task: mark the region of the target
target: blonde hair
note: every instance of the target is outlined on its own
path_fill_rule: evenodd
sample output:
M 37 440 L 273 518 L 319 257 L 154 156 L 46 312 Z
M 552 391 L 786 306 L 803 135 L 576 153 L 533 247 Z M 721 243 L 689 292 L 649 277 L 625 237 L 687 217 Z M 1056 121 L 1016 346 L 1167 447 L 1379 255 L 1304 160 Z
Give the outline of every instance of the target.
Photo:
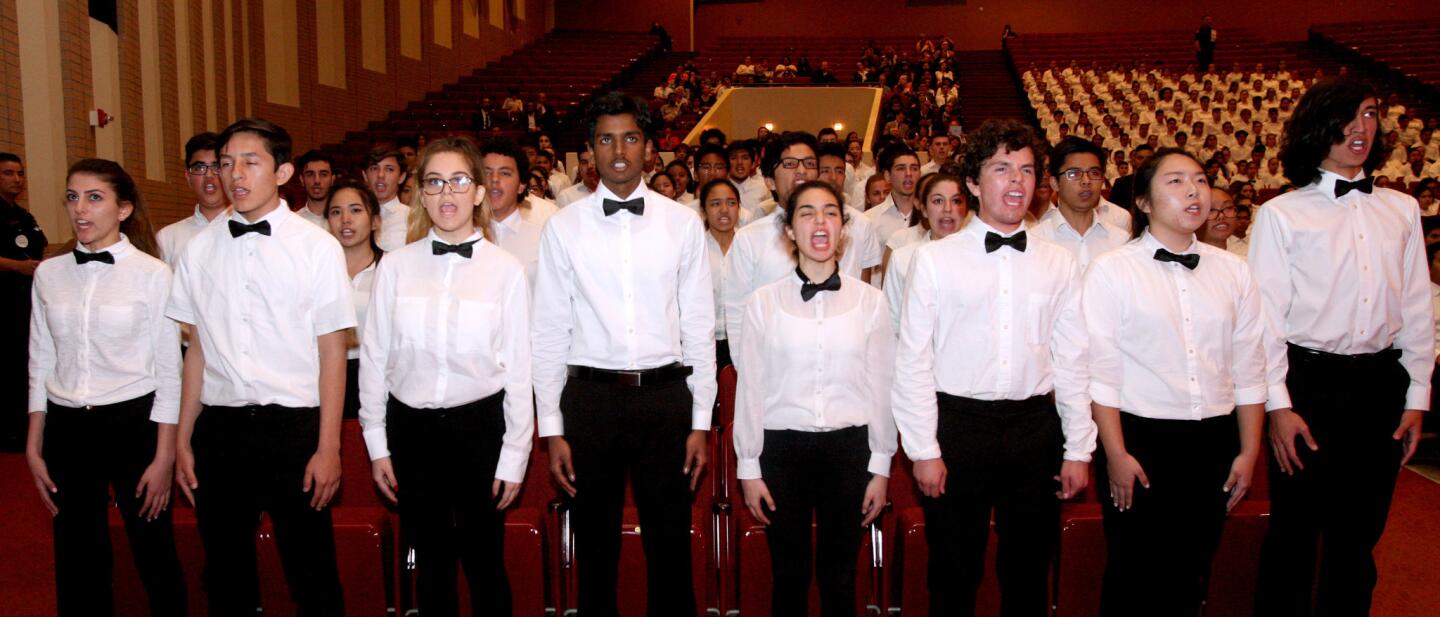
M 453 153 L 460 155 L 466 162 L 473 182 L 472 189 L 480 192 L 483 164 L 478 147 L 468 138 L 456 136 L 429 141 L 418 154 L 416 167 L 409 181 L 412 188 L 412 202 L 407 223 L 407 244 L 425 237 L 435 225 L 423 205 L 423 191 L 421 185 L 430 161 L 436 154 Z M 494 242 L 490 226 L 493 215 L 488 199 L 482 199 L 474 207 L 472 221 L 475 227 L 487 241 Z

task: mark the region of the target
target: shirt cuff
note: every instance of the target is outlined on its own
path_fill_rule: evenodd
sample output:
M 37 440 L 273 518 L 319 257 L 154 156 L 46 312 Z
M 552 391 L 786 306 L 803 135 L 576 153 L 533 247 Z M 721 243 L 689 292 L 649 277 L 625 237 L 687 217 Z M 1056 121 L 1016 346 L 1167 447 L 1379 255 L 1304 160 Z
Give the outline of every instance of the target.
M 692 430 L 697 431 L 709 431 L 712 427 L 712 410 L 709 408 L 697 408 L 692 411 Z
M 538 436 L 542 438 L 556 436 L 564 436 L 563 417 L 556 413 L 555 415 L 540 416 L 537 421 L 537 426 Z
M 528 461 L 528 453 L 521 455 L 517 452 L 502 450 L 495 473 L 495 478 L 510 483 L 517 484 L 522 483 Z
M 1273 385 L 1268 387 L 1268 396 L 1265 404 L 1265 408 L 1267 412 L 1273 411 L 1279 409 L 1288 409 L 1292 407 L 1291 399 L 1288 391 L 1288 387 L 1284 385 Z
M 762 479 L 762 474 L 758 456 L 757 458 L 743 458 L 737 459 L 737 479 L 742 480 L 751 480 Z
M 1263 385 L 1257 385 L 1244 388 L 1237 388 L 1234 393 L 1235 405 L 1251 405 L 1263 403 L 1266 401 L 1267 392 L 1268 388 Z
M 1089 463 L 1092 459 L 1092 455 L 1088 453 L 1082 453 L 1073 451 L 1069 449 L 1066 449 L 1062 458 L 1066 461 L 1084 462 Z
M 892 455 L 877 453 L 872 453 L 868 464 L 867 471 L 872 474 L 884 477 L 889 478 L 892 465 Z
M 188 311 L 183 311 L 176 308 L 173 305 L 167 309 L 165 316 L 178 322 L 188 324 L 194 326 L 196 322 L 193 315 Z
M 1110 385 L 1097 382 L 1092 379 L 1089 390 L 1092 402 L 1097 403 L 1103 406 L 1119 409 L 1121 397 L 1118 388 L 1114 387 Z
M 389 457 L 388 442 L 385 428 L 383 424 L 381 426 L 365 429 L 362 433 L 366 446 L 371 461 Z
M 1431 394 L 1429 384 L 1417 384 L 1412 382 L 1407 391 L 1405 407 L 1406 410 L 1415 410 L 1428 411 L 1430 408 Z
M 942 457 L 942 452 L 937 442 L 933 444 L 915 448 L 912 452 L 912 448 L 906 448 L 907 457 L 913 462 L 917 462 L 929 460 L 938 459 Z

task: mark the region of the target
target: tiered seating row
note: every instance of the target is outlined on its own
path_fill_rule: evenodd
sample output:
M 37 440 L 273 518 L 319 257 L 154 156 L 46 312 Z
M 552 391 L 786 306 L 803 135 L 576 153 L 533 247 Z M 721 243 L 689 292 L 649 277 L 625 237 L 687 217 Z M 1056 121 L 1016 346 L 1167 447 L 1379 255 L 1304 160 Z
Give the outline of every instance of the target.
M 872 41 L 883 50 L 889 46 L 902 55 L 908 51 L 914 61 L 913 47 L 916 37 L 759 37 L 742 36 L 738 37 L 721 37 L 715 46 L 697 54 L 694 63 L 700 75 L 709 77 L 712 73 L 719 76 L 733 75 L 736 68 L 748 55 L 757 65 L 764 59 L 772 69 L 786 56 L 796 63 L 802 55 L 808 58 L 812 69 L 818 69 L 821 62 L 829 62 L 831 72 L 842 82 L 849 81 L 867 46 Z M 807 82 L 804 77 L 797 82 Z
M 712 467 L 693 502 L 691 543 L 696 594 L 703 614 L 769 615 L 770 565 L 764 526 L 753 520 L 744 507 L 735 477 L 735 461 L 729 427 L 734 408 L 736 379 L 733 367 L 721 372 L 716 431 L 712 436 Z M 342 446 L 344 469 L 342 492 L 333 506 L 339 564 L 350 615 L 410 614 L 416 564 L 410 560 L 395 510 L 380 500 L 371 483 L 370 466 L 356 420 L 344 424 Z M 570 615 L 576 606 L 575 572 L 578 567 L 565 503 L 548 478 L 548 454 L 539 442 L 533 451 L 519 504 L 509 512 L 506 525 L 506 559 L 516 616 Z M 890 505 L 865 538 L 857 565 L 857 610 L 869 614 L 924 615 L 928 613 L 924 516 L 907 461 L 899 456 L 889 485 Z M 1097 615 L 1105 545 L 1094 487 L 1063 507 L 1060 556 L 1052 575 L 1052 601 L 1058 617 Z M 1210 614 L 1247 615 L 1260 543 L 1269 516 L 1264 461 L 1260 462 L 1251 495 L 1230 516 L 1210 584 Z M 644 558 L 637 515 L 628 496 L 622 526 L 620 613 L 639 616 L 645 612 Z M 182 505 L 174 512 L 177 541 L 191 591 L 191 615 L 205 615 L 200 579 L 204 560 L 192 510 Z M 126 615 L 143 615 L 146 603 L 118 515 L 111 515 L 111 530 L 116 552 L 116 603 Z M 269 523 L 264 523 L 257 538 L 265 612 L 284 615 L 291 608 Z M 999 588 L 991 566 L 980 592 L 978 616 L 999 615 Z M 818 603 L 812 590 L 811 615 L 818 615 Z M 995 540 L 992 532 L 989 564 L 993 564 Z
M 1393 71 L 1434 88 L 1440 88 L 1440 20 L 1406 20 L 1319 24 L 1311 27 L 1310 32 L 1313 40 L 1348 50 Z
M 1067 64 L 1072 61 L 1087 65 L 1093 62 L 1105 64 L 1144 62 L 1153 66 L 1159 64 L 1178 69 L 1195 64 L 1193 32 L 1178 30 L 1163 31 L 1096 33 L 1024 34 L 1006 41 L 1006 47 L 1019 71 L 1033 63 L 1047 64 L 1053 61 Z M 1239 61 L 1247 71 L 1257 62 L 1272 68 L 1283 60 L 1294 72 L 1296 57 L 1280 46 L 1270 43 L 1242 28 L 1220 29 L 1214 60 L 1216 70 L 1225 70 Z

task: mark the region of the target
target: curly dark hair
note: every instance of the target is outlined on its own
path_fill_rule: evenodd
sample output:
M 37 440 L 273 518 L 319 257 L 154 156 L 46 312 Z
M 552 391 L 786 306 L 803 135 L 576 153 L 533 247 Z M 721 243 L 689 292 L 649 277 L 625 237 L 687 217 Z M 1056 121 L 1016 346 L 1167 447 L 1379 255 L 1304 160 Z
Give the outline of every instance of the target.
M 653 135 L 655 128 L 655 122 L 647 104 L 635 97 L 630 96 L 618 91 L 612 91 L 594 100 L 586 109 L 587 144 L 594 145 L 597 123 L 601 116 L 632 115 L 647 141 Z
M 1034 155 L 1037 174 L 1044 168 L 1046 147 L 1038 138 L 1034 130 L 1029 126 L 1013 120 L 996 121 L 988 120 L 977 129 L 970 133 L 960 161 L 962 178 L 978 183 L 981 169 L 986 160 L 990 159 L 1003 147 L 1010 152 L 1029 148 Z
M 1319 166 L 1329 154 L 1331 147 L 1345 140 L 1344 127 L 1353 120 L 1360 105 L 1369 98 L 1379 99 L 1378 91 L 1368 83 L 1352 78 L 1332 78 L 1318 82 L 1303 95 L 1284 127 L 1279 156 L 1285 176 L 1298 186 L 1305 186 L 1316 182 L 1321 174 Z M 1377 121 L 1375 132 L 1371 137 L 1371 150 L 1363 167 L 1368 176 L 1383 163 L 1387 153 L 1383 147 L 1381 128 Z
M 517 166 L 517 177 L 521 178 L 523 183 L 528 181 L 530 169 L 529 160 L 519 144 L 512 140 L 501 138 L 486 141 L 479 149 L 479 154 L 483 161 L 484 156 L 492 154 L 512 158 Z M 526 191 L 522 189 L 520 198 L 523 202 Z

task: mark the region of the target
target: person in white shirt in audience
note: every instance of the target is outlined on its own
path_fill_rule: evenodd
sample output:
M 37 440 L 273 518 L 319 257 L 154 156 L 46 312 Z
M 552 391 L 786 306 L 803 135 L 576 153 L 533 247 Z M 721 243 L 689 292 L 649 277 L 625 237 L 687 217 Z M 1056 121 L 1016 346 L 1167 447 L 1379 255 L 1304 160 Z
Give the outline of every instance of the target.
M 808 181 L 789 193 L 780 218 L 799 264 L 790 275 L 756 289 L 743 306 L 746 335 L 738 350 L 744 368 L 737 384 L 734 436 L 738 478 L 747 510 L 754 519 L 766 525 L 772 576 L 772 615 L 806 615 L 812 570 L 819 587 L 821 615 L 852 615 L 855 611 L 857 558 L 866 527 L 876 519 L 886 503 L 888 479 L 897 443 L 889 396 L 895 342 L 882 292 L 839 271 L 837 255 L 844 243 L 846 212 L 840 190 L 827 181 Z
M 668 174 L 662 173 L 655 173 L 645 182 L 651 191 L 666 197 L 675 201 L 678 196 L 675 183 Z
M 708 439 L 716 393 L 713 290 L 702 222 L 690 209 L 648 190 L 639 179 L 648 136 L 655 128 L 645 103 L 616 92 L 599 97 L 587 110 L 587 150 L 593 154 L 601 181 L 593 194 L 552 216 L 542 233 L 532 327 L 533 372 L 539 435 L 548 439 L 551 477 L 572 499 L 571 522 L 585 561 L 578 580 L 578 612 L 592 616 L 616 615 L 622 507 L 629 483 L 648 539 L 644 544 L 648 611 L 654 615 L 694 615 L 696 608 L 691 552 L 692 494 L 708 463 Z
M 1437 200 L 1436 191 L 1440 190 L 1440 186 L 1434 178 L 1428 178 L 1417 183 L 1412 191 L 1412 195 L 1416 198 L 1422 216 L 1434 216 L 1440 212 L 1440 200 Z
M 572 185 L 572 181 L 556 164 L 555 155 L 547 150 L 538 150 L 536 154 L 534 168 L 542 170 L 545 174 L 551 190 L 557 193 L 566 189 Z
M 365 317 L 369 306 L 376 268 L 383 253 L 376 242 L 376 235 L 382 223 L 378 199 L 364 182 L 351 178 L 340 178 L 332 184 L 331 192 L 326 196 L 327 210 L 327 227 L 344 249 L 347 273 L 350 279 L 357 324 L 352 337 L 347 337 L 347 375 L 343 418 L 357 419 L 360 407 L 359 388 L 359 358 Z
M 234 207 L 225 223 L 210 225 L 194 238 L 178 260 L 166 316 L 193 327 L 190 347 L 183 360 L 182 395 L 175 461 L 175 482 L 193 505 L 205 553 L 205 587 L 210 616 L 254 615 L 261 604 L 254 538 L 263 513 L 270 513 L 281 561 L 297 615 L 343 615 L 345 603 L 337 566 L 330 502 L 340 488 L 340 438 L 345 386 L 346 331 L 355 327 L 353 295 L 341 246 L 329 233 L 299 219 L 286 205 L 278 190 L 294 175 L 289 132 L 261 118 L 242 118 L 220 135 L 221 179 Z
M 938 137 L 931 140 L 928 146 L 929 161 L 920 167 L 920 176 L 939 171 L 940 167 L 950 161 L 951 151 L 949 139 Z
M 712 179 L 700 186 L 698 202 L 701 206 L 707 237 L 707 255 L 711 272 L 716 320 L 715 332 L 717 369 L 733 364 L 726 328 L 724 296 L 726 264 L 726 259 L 735 237 L 740 218 L 739 192 L 728 179 L 721 177 Z
M 1287 125 L 1280 156 L 1287 176 L 1302 188 L 1273 198 L 1256 214 L 1248 262 L 1260 287 L 1269 316 L 1268 364 L 1270 386 L 1267 407 L 1274 464 L 1270 478 L 1271 517 L 1260 560 L 1257 611 L 1270 615 L 1355 615 L 1369 614 L 1376 575 L 1373 551 L 1384 529 L 1398 474 L 1419 443 L 1423 413 L 1429 409 L 1435 345 L 1434 317 L 1418 203 L 1409 195 L 1373 186 L 1370 176 L 1386 154 L 1379 148 L 1378 97 L 1371 85 L 1341 77 L 1316 83 L 1299 102 Z M 1334 487 L 1344 487 L 1345 496 L 1337 500 Z
M 696 186 L 689 167 L 685 162 L 675 160 L 666 165 L 664 169 L 665 174 L 670 177 L 676 188 L 676 201 L 693 207 L 697 200 L 695 193 Z
M 1210 194 L 1209 218 L 1206 223 L 1194 232 L 1197 239 L 1201 242 L 1231 252 L 1244 259 L 1245 254 L 1237 250 L 1233 252 L 1231 242 L 1234 237 L 1237 217 L 1237 210 L 1232 197 L 1226 190 L 1216 187 L 1211 187 L 1206 189 Z
M 192 238 L 218 217 L 228 214 L 229 204 L 220 179 L 218 134 L 206 132 L 191 137 L 185 145 L 186 175 L 190 188 L 196 199 L 194 214 L 162 228 L 156 235 L 162 259 L 173 269 L 185 247 Z
M 920 247 L 933 240 L 940 240 L 960 230 L 968 221 L 969 215 L 968 200 L 959 177 L 942 171 L 922 178 L 918 191 L 920 198 L 922 220 L 917 228 L 922 232 L 914 240 L 887 253 L 883 288 L 888 302 L 893 329 L 898 333 L 906 283 L 914 253 Z
M 740 140 L 729 144 L 726 148 L 729 165 L 730 178 L 741 190 L 742 207 L 751 220 L 759 219 L 771 212 L 760 205 L 771 198 L 770 190 L 767 186 L 763 175 L 758 172 L 758 142 L 751 140 Z
M 1270 158 L 1265 160 L 1265 167 L 1258 175 L 1256 182 L 1258 189 L 1277 189 L 1288 182 L 1281 170 L 1279 158 Z
M 29 348 L 29 426 L 25 454 L 34 485 L 52 517 L 57 614 L 61 616 L 115 615 L 110 534 L 106 518 L 111 495 L 124 525 L 135 567 L 143 582 L 152 615 L 179 616 L 187 614 L 187 588 L 176 549 L 169 508 L 181 390 L 177 324 L 164 316 L 171 283 L 171 271 L 161 259 L 148 213 L 132 178 L 114 161 L 84 158 L 68 168 L 64 207 L 76 240 L 74 250 L 45 260 L 36 267 L 32 291 Z
M 1243 260 L 1196 238 L 1196 232 L 1231 215 L 1215 217 L 1210 198 L 1226 194 L 1209 186 L 1200 162 L 1180 149 L 1161 149 L 1136 171 L 1135 240 L 1093 261 L 1084 278 L 1083 305 L 1088 334 L 1092 409 L 1103 447 L 1096 457 L 1096 484 L 1104 514 L 1107 551 L 1100 613 L 1108 615 L 1199 614 L 1227 512 L 1237 505 L 1249 489 L 1259 453 L 1267 389 L 1264 350 L 1265 324 L 1259 290 Z
M 902 313 L 892 407 L 925 509 L 931 615 L 972 614 L 983 573 L 992 510 L 999 539 L 996 569 L 1004 614 L 1018 616 L 1049 615 L 1049 577 L 1059 535 L 1060 502 L 1085 489 L 1096 430 L 1091 419 L 1085 324 L 1081 311 L 1079 266 L 1067 251 L 1043 239 L 1028 240 L 1023 223 L 1042 165 L 1042 146 L 1030 128 L 1017 122 L 987 122 L 970 135 L 962 164 L 967 190 L 978 203 L 977 214 L 961 232 L 919 248 L 912 260 Z
M 296 163 L 306 198 L 305 204 L 295 212 L 302 218 L 328 231 L 327 206 L 325 201 L 335 180 L 334 169 L 334 158 L 318 150 L 311 150 L 297 158 Z
M 872 175 L 864 184 L 864 196 L 865 210 L 867 211 L 880 205 L 888 200 L 890 195 L 890 185 L 883 175 Z
M 480 152 L 467 138 L 453 137 L 430 141 L 419 154 L 416 170 L 419 202 L 411 214 L 410 237 L 417 240 L 386 256 L 377 271 L 363 338 L 360 370 L 361 424 L 377 488 L 388 499 L 399 504 L 401 525 L 421 565 L 416 586 L 418 603 L 441 615 L 458 613 L 457 568 L 463 563 L 473 614 L 511 614 L 511 594 L 503 558 L 504 512 L 518 496 L 532 445 L 534 422 L 531 388 L 528 285 L 521 263 L 489 240 L 490 210 L 476 177 L 485 172 Z
M 1436 326 L 1436 360 L 1440 363 L 1440 242 L 1433 242 L 1426 245 L 1427 260 L 1431 282 L 1432 302 L 1432 308 L 1437 315 Z
M 916 207 L 915 189 L 920 176 L 920 165 L 918 155 L 910 148 L 901 142 L 890 146 L 880 153 L 877 167 L 891 188 L 891 192 L 886 201 L 865 211 L 865 214 L 876 228 L 882 242 L 888 242 L 891 235 L 904 228 L 916 224 L 911 215 Z
M 578 202 L 593 194 L 599 183 L 600 177 L 593 163 L 593 155 L 588 150 L 578 153 L 577 158 L 576 180 L 573 185 L 561 192 L 557 193 L 556 204 L 559 208 L 564 208 L 572 203 Z
M 868 282 L 878 278 L 876 269 L 883 265 L 883 247 L 873 226 L 860 210 L 847 202 L 842 204 L 846 215 L 844 252 L 851 252 L 861 268 L 861 279 Z M 843 187 L 846 175 L 845 153 L 837 143 L 819 143 L 817 154 L 818 162 L 817 179 L 828 183 L 844 196 Z
M 377 243 L 382 250 L 389 252 L 397 250 L 405 245 L 410 206 L 401 202 L 398 196 L 402 186 L 409 178 L 402 153 L 382 146 L 371 151 L 367 159 L 365 179 L 381 202 L 382 225 Z
M 1053 148 L 1049 156 L 1050 183 L 1056 198 L 1056 206 L 1043 212 L 1036 224 L 1031 227 L 1032 234 L 1060 245 L 1074 256 L 1082 272 L 1094 258 L 1125 243 L 1130 237 L 1130 213 L 1118 206 L 1104 203 L 1101 193 L 1105 175 L 1103 151 L 1091 142 L 1073 137 L 1062 141 Z
M 537 270 L 540 236 L 545 224 L 559 208 L 545 200 L 527 195 L 522 180 L 529 172 L 528 164 L 520 149 L 511 140 L 497 139 L 486 142 L 480 149 L 481 169 L 480 182 L 489 215 L 489 236 L 495 245 L 511 255 L 522 265 L 528 282 L 532 284 Z

